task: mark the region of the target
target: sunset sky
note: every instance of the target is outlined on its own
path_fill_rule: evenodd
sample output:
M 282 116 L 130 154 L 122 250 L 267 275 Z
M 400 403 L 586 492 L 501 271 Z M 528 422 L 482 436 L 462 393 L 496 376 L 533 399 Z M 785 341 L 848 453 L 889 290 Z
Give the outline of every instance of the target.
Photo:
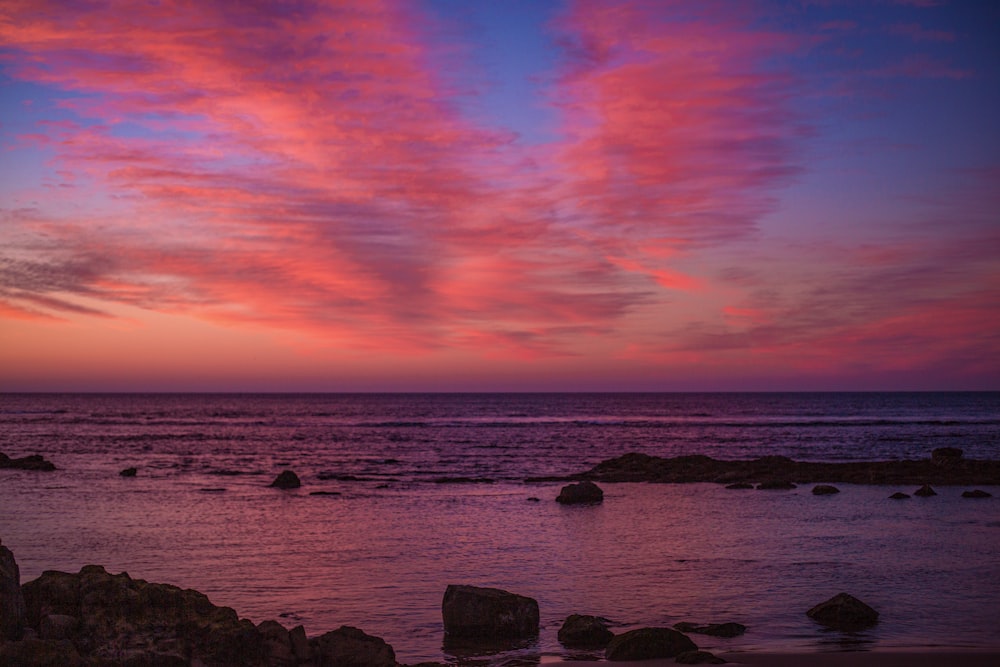
M 1000 2 L 924 0 L 624 1 L 198 1 L 0 0 L 0 84 L 3 92 L 0 197 L 0 390 L 191 390 L 195 391 L 1000 389 Z

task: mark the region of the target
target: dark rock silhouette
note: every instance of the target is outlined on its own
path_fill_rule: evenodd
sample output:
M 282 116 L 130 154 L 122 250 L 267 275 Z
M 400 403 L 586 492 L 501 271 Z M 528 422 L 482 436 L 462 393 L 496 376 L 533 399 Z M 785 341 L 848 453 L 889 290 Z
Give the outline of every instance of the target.
M 26 622 L 26 606 L 21 589 L 19 568 L 11 551 L 0 542 L 0 640 L 21 640 Z
M 812 490 L 813 495 L 831 495 L 836 494 L 841 492 L 837 487 L 830 485 L 816 485 Z
M 938 495 L 929 485 L 925 484 L 915 491 L 913 495 L 920 497 L 930 497 Z
M 129 467 L 120 471 L 119 475 L 122 477 L 133 477 L 137 476 L 137 468 L 133 467 Z
M 700 455 L 665 458 L 639 453 L 631 453 L 606 460 L 573 478 L 601 482 L 653 482 L 666 483 L 711 482 L 730 484 L 742 482 L 764 483 L 775 479 L 799 483 L 846 483 L 887 485 L 920 484 L 956 485 L 963 484 L 1000 484 L 1000 460 L 976 460 L 938 454 L 937 459 L 883 461 L 817 462 L 799 462 L 783 456 L 768 456 L 750 460 L 719 460 Z
M 589 481 L 586 481 L 575 484 L 571 484 L 562 488 L 556 500 L 562 504 L 595 504 L 603 502 L 603 491 L 595 484 Z
M 688 651 L 680 654 L 675 658 L 675 662 L 679 664 L 725 664 L 727 661 L 707 651 L 696 650 L 694 651 Z
M 735 483 L 729 484 L 725 487 L 726 489 L 743 490 L 754 489 L 754 484 L 747 482 L 739 482 Z
M 641 628 L 615 636 L 607 646 L 605 654 L 608 661 L 628 661 L 675 657 L 683 653 L 697 650 L 695 643 L 688 637 L 679 631 L 669 628 Z
M 911 495 L 901 492 L 896 492 L 889 496 L 890 499 L 900 500 L 901 499 L 909 499 Z
M 31 455 L 19 458 L 11 458 L 0 451 L 0 469 L 14 469 L 38 471 L 51 471 L 56 470 L 56 466 L 52 463 L 40 455 Z
M 539 608 L 536 600 L 495 588 L 486 588 L 464 585 L 448 585 L 441 604 L 445 633 L 454 638 L 489 639 L 513 639 L 537 635 L 539 628 Z
M 797 488 L 797 485 L 787 480 L 770 480 L 758 484 L 756 488 L 758 490 L 789 490 Z
M 739 636 L 745 633 L 747 628 L 743 624 L 732 622 L 713 624 L 700 625 L 689 622 L 682 622 L 674 625 L 675 629 L 681 632 L 703 634 L 712 636 L 729 638 Z
M 806 612 L 810 618 L 826 626 L 840 630 L 851 631 L 865 629 L 876 624 L 879 616 L 878 612 L 856 598 L 846 593 L 840 593 L 832 598 L 815 606 Z
M 269 486 L 271 487 L 283 489 L 293 489 L 301 487 L 301 482 L 298 476 L 291 470 L 283 470 Z
M 567 647 L 578 648 L 604 648 L 614 636 L 604 619 L 594 616 L 573 614 L 566 618 L 557 635 L 560 643 Z
M 343 626 L 338 629 L 324 634 L 310 641 L 314 664 L 318 667 L 396 667 L 395 655 L 392 647 L 380 638 L 368 635 L 359 629 L 347 626 Z
M 962 493 L 962 498 L 989 498 L 993 495 L 983 490 L 976 489 L 971 491 L 966 491 Z

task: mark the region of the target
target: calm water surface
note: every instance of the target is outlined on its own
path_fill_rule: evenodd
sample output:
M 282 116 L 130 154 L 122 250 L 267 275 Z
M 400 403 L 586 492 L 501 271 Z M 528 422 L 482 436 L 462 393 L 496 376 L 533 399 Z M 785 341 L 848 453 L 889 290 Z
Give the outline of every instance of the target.
M 843 485 L 838 496 L 814 497 L 807 487 L 785 492 L 730 491 L 713 484 L 664 485 L 608 484 L 601 507 L 562 507 L 553 501 L 561 485 L 526 483 L 525 478 L 573 473 L 628 450 L 663 455 L 702 453 L 727 459 L 777 454 L 812 460 L 918 458 L 939 446 L 960 446 L 971 457 L 1000 457 L 1000 394 L 615 394 L 607 395 L 167 396 L 0 395 L 0 450 L 12 456 L 41 452 L 61 468 L 52 474 L 0 470 L 0 539 L 15 552 L 25 582 L 47 569 L 74 571 L 91 562 L 140 578 L 195 588 L 253 620 L 277 619 L 289 627 L 302 623 L 311 636 L 349 623 L 388 640 L 401 661 L 460 659 L 442 646 L 440 601 L 448 582 L 498 586 L 539 599 L 543 628 L 536 644 L 486 659 L 499 663 L 517 656 L 566 655 L 556 640 L 557 628 L 569 613 L 592 613 L 611 618 L 620 629 L 685 621 L 745 623 L 750 631 L 734 640 L 693 636 L 702 648 L 764 650 L 947 646 L 1000 648 L 1000 488 L 988 488 L 997 497 L 980 501 L 960 498 L 962 488 L 940 487 L 937 498 L 888 501 L 895 488 Z M 803 614 L 807 608 L 844 589 L 878 608 L 883 618 L 875 629 L 854 636 L 822 631 Z M 283 467 L 293 468 L 304 481 L 296 492 L 265 487 Z M 117 476 L 127 465 L 140 468 L 133 480 Z M 320 489 L 341 495 L 309 496 Z

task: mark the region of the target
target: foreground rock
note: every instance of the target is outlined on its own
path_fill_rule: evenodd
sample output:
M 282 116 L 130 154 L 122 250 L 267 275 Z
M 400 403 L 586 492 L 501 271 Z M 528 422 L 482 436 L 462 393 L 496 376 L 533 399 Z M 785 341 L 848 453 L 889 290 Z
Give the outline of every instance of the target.
M 557 635 L 560 643 L 567 647 L 574 648 L 605 648 L 615 634 L 609 629 L 605 620 L 595 616 L 573 614 L 566 618 Z
M 392 647 L 380 638 L 368 635 L 359 629 L 347 626 L 343 626 L 337 630 L 332 631 L 310 641 L 314 664 L 318 667 L 396 667 L 395 655 Z
M 832 598 L 815 606 L 806 613 L 812 619 L 822 624 L 835 629 L 847 631 L 854 631 L 871 627 L 877 623 L 879 615 L 876 610 L 847 593 L 840 593 Z
M 562 504 L 595 504 L 603 502 L 603 491 L 593 482 L 585 481 L 575 484 L 571 484 L 562 488 L 556 500 Z
M 291 470 L 283 470 L 269 486 L 274 488 L 285 489 L 295 489 L 301 487 L 301 482 L 298 476 Z
M 443 597 L 442 612 L 445 634 L 453 638 L 476 639 L 514 639 L 538 635 L 539 629 L 539 608 L 536 600 L 495 588 L 486 588 L 464 585 L 449 585 Z
M 0 451 L 0 469 L 14 469 L 40 471 L 52 471 L 56 469 L 55 465 L 40 455 L 31 455 L 19 458 L 11 458 Z
M 686 622 L 682 622 L 674 625 L 675 629 L 681 632 L 688 633 L 696 633 L 719 637 L 728 638 L 739 636 L 745 633 L 747 628 L 740 623 L 730 622 L 714 624 L 698 625 L 694 623 Z
M 605 655 L 608 661 L 625 661 L 644 660 L 662 658 L 673 658 L 683 653 L 694 651 L 698 648 L 692 640 L 680 632 L 670 628 L 642 628 L 615 636 L 607 646 Z
M 796 461 L 783 456 L 767 456 L 751 460 L 719 460 L 703 455 L 695 455 L 664 458 L 638 453 L 629 453 L 603 462 L 574 478 L 600 482 L 658 482 L 662 483 L 713 482 L 725 484 L 762 483 L 777 480 L 799 483 L 843 483 L 893 485 L 911 484 L 964 485 L 1000 485 L 1000 461 L 967 459 L 936 450 L 935 458 L 918 460 L 825 463 Z
M 675 662 L 679 664 L 725 664 L 727 661 L 707 651 L 696 650 L 682 653 L 676 657 Z
M 26 608 L 20 585 L 20 576 L 18 566 L 11 551 L 0 543 L 0 640 L 21 640 L 23 632 L 26 621 Z

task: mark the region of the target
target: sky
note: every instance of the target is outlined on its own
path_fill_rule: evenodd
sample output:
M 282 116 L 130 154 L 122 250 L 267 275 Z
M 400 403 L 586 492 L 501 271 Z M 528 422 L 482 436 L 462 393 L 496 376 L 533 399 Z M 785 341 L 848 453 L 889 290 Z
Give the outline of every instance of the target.
M 391 1 L 0 0 L 0 391 L 615 391 L 998 390 L 1000 384 L 1000 3 L 934 0 Z

